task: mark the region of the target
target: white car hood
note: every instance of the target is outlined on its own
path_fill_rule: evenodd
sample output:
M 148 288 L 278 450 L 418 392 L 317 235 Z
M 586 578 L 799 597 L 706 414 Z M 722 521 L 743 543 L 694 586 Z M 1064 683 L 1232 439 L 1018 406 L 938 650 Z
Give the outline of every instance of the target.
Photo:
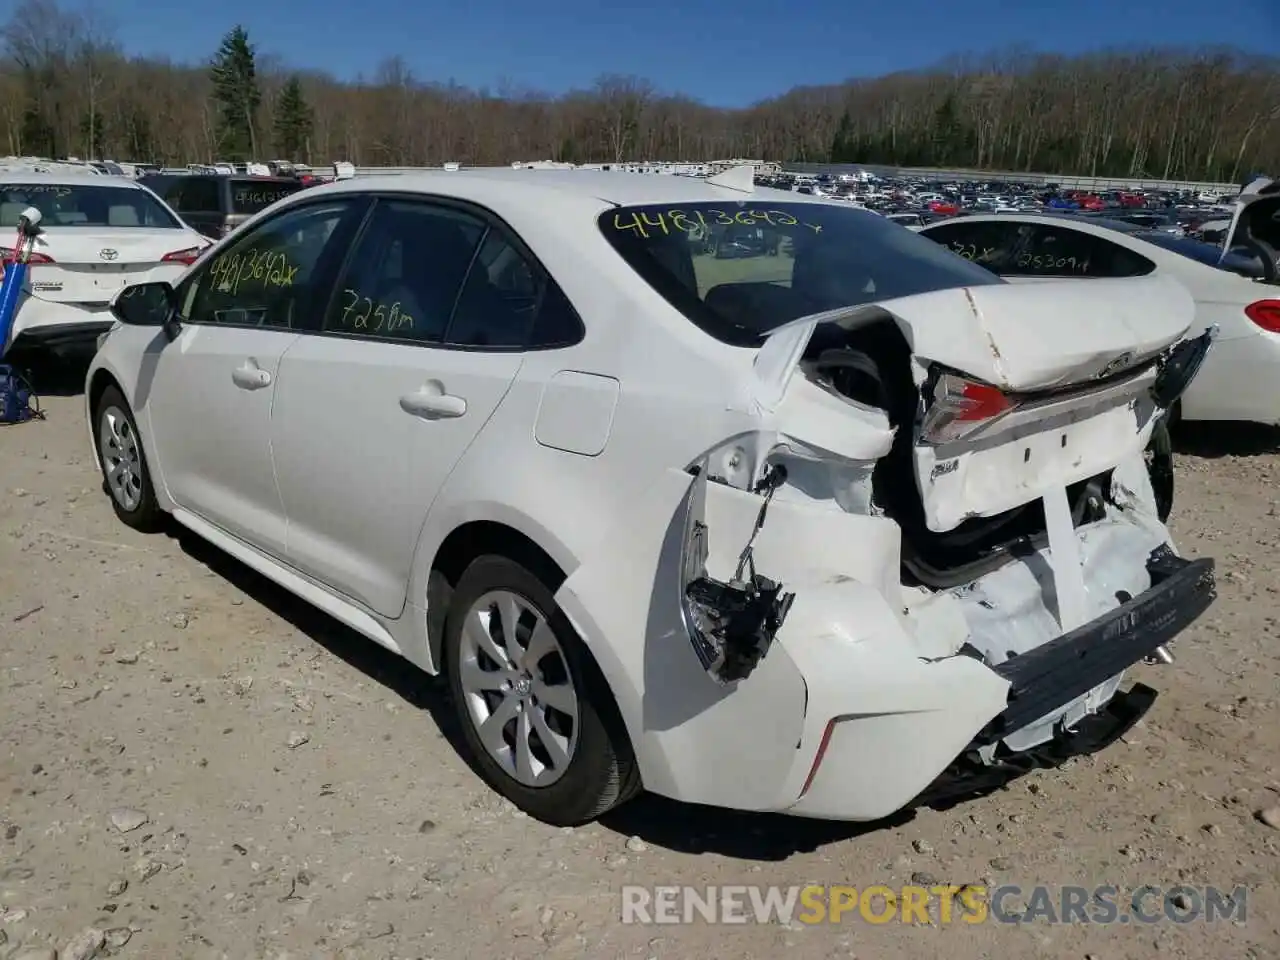
M 1091 281 L 1049 281 L 1032 285 L 1006 284 L 957 288 L 843 308 L 800 318 L 771 332 L 755 358 L 755 400 L 763 409 L 774 409 L 780 403 L 816 326 L 826 322 L 854 328 L 888 312 L 902 330 L 918 363 L 939 363 L 1012 393 L 1051 389 L 1095 378 L 1149 358 L 1181 339 L 1194 321 L 1195 307 L 1189 292 L 1175 282 L 1161 277 Z

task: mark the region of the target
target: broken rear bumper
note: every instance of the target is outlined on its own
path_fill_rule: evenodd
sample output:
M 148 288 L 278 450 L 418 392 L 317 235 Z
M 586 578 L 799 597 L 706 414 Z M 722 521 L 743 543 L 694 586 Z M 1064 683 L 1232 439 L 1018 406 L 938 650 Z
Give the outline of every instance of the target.
M 1040 647 L 1016 656 L 992 668 L 1010 683 L 1007 708 L 976 738 L 975 745 L 994 743 L 1105 682 L 1151 654 L 1196 620 L 1216 598 L 1213 559 L 1187 560 L 1176 556 L 1166 547 L 1153 553 L 1147 564 L 1153 587 L 1103 616 Z
M 933 710 L 899 712 L 892 729 L 884 724 L 887 716 L 851 713 L 831 718 L 811 759 L 812 766 L 798 801 L 787 810 L 796 815 L 835 819 L 873 819 L 907 806 L 980 793 L 1032 768 L 1055 765 L 1072 756 L 1097 751 L 1124 733 L 1149 708 L 1154 692 L 1140 686 L 1126 694 L 1118 693 L 1073 723 L 1057 720 L 1055 737 L 1026 749 L 1009 750 L 1004 738 L 1118 683 L 1120 675 L 1185 629 L 1207 609 L 1215 597 L 1214 564 L 1210 559 L 1184 560 L 1165 545 L 1152 552 L 1147 564 L 1151 587 L 1080 628 L 995 665 L 982 663 L 975 650 L 927 665 L 927 670 L 947 673 L 950 679 L 976 686 L 977 677 L 950 674 L 967 661 L 1003 687 L 1003 708 L 968 728 L 976 731 L 965 745 L 963 734 L 948 759 L 938 763 L 940 741 L 964 721 L 954 708 L 969 697 L 958 687 Z M 874 741 L 887 734 L 897 741 L 892 757 L 876 750 Z
M 1158 692 L 1144 684 L 1136 684 L 1128 691 L 1117 693 L 1102 710 L 1083 719 L 1074 728 L 1043 744 L 1017 753 L 998 754 L 989 762 L 984 762 L 976 751 L 967 751 L 909 805 L 913 807 L 927 806 L 936 809 L 946 809 L 958 803 L 991 793 L 1004 787 L 1013 780 L 1035 770 L 1057 768 L 1072 759 L 1098 753 L 1125 735 L 1144 717 L 1154 703 Z

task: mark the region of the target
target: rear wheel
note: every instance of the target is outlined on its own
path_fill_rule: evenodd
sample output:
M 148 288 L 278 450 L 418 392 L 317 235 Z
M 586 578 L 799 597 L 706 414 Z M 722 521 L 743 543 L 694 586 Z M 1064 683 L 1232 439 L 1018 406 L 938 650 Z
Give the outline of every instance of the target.
M 573 826 L 588 822 L 637 793 L 640 785 L 634 757 L 607 684 L 545 584 L 524 566 L 502 556 L 484 556 L 475 561 L 465 570 L 452 596 L 445 629 L 445 669 L 463 735 L 478 772 L 495 789 L 531 816 L 555 826 Z
M 96 406 L 94 420 L 98 451 L 106 489 L 117 517 L 128 526 L 144 531 L 153 531 L 159 524 L 161 516 L 144 455 L 142 444 L 132 412 L 118 388 L 110 386 L 105 389 Z

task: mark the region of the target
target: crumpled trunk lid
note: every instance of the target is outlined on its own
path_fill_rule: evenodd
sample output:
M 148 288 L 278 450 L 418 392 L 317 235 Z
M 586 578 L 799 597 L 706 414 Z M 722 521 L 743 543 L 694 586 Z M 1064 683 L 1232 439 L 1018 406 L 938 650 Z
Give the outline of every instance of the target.
M 918 361 L 938 363 L 1009 392 L 1042 391 L 1080 383 L 1154 356 L 1183 337 L 1194 319 L 1194 303 L 1183 287 L 1162 278 L 1097 280 L 1085 285 L 1066 280 L 1027 285 L 1007 284 L 951 289 L 845 308 L 800 318 L 773 331 L 756 356 L 757 398 L 768 408 L 780 401 L 815 328 L 824 322 L 854 328 L 887 311 L 898 324 Z

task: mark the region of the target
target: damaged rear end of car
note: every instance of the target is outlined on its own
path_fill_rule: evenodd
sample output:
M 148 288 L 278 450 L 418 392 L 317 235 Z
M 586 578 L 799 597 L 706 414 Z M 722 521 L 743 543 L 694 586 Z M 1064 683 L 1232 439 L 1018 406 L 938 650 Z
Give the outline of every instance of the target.
M 1096 749 L 1120 736 L 1148 708 L 1155 693 L 1144 686 L 1120 694 L 1124 671 L 1141 660 L 1172 661 L 1165 644 L 1205 610 L 1214 596 L 1213 561 L 1180 559 L 1159 514 L 1144 451 L 1164 415 L 1195 375 L 1215 334 L 1184 340 L 1191 313 L 1180 290 L 1160 282 L 1043 294 L 1010 285 L 943 291 L 803 319 L 776 332 L 757 357 L 759 410 L 773 425 L 768 449 L 738 443 L 732 455 L 739 463 L 758 459 L 744 482 L 716 470 L 716 454 L 695 467 L 695 488 L 715 483 L 749 489 L 762 503 L 730 576 L 709 573 L 707 541 L 715 529 L 694 508 L 687 551 L 686 596 L 691 638 L 703 665 L 723 682 L 739 682 L 775 641 L 793 646 L 786 625 L 792 608 L 803 608 L 805 591 L 753 556 L 774 500 L 821 497 L 811 477 L 789 490 L 791 478 L 822 471 L 831 479 L 830 500 L 844 512 L 895 524 L 901 533 L 896 582 L 882 584 L 885 600 L 899 605 L 904 640 L 923 664 L 964 657 L 982 666 L 996 683 L 970 716 L 970 738 L 923 795 L 933 801 L 979 789 L 1033 765 Z M 793 812 L 838 817 L 847 801 L 849 776 L 833 745 L 858 737 L 888 745 L 891 713 L 865 712 L 852 701 L 828 718 Z M 861 420 L 874 411 L 885 417 L 879 457 L 831 418 L 833 398 Z M 846 621 L 850 643 L 877 641 L 857 637 L 856 615 Z M 915 747 L 908 734 L 895 748 L 904 756 Z M 794 550 L 812 550 L 809 538 L 797 538 Z M 1047 331 L 1065 331 L 1057 344 Z M 908 798 L 899 794 L 881 812 Z
M 634 699 L 620 696 L 649 790 L 695 802 L 832 819 L 877 820 L 916 802 L 941 802 L 989 789 L 1028 769 L 1099 749 L 1123 734 L 1150 707 L 1155 692 L 1141 684 L 1121 693 L 1125 672 L 1140 661 L 1172 662 L 1168 644 L 1214 601 L 1213 560 L 1180 558 L 1167 528 L 1168 448 L 1152 442 L 1211 347 L 1215 331 L 1187 338 L 1195 308 L 1184 290 L 1161 279 L 1010 285 L 972 275 L 975 281 L 810 313 L 767 330 L 728 405 L 742 428 L 663 473 L 590 561 L 570 576 L 556 598 L 586 633 L 611 635 L 627 670 L 642 678 Z M 790 288 L 750 291 L 754 303 L 782 304 L 805 294 L 794 278 Z

